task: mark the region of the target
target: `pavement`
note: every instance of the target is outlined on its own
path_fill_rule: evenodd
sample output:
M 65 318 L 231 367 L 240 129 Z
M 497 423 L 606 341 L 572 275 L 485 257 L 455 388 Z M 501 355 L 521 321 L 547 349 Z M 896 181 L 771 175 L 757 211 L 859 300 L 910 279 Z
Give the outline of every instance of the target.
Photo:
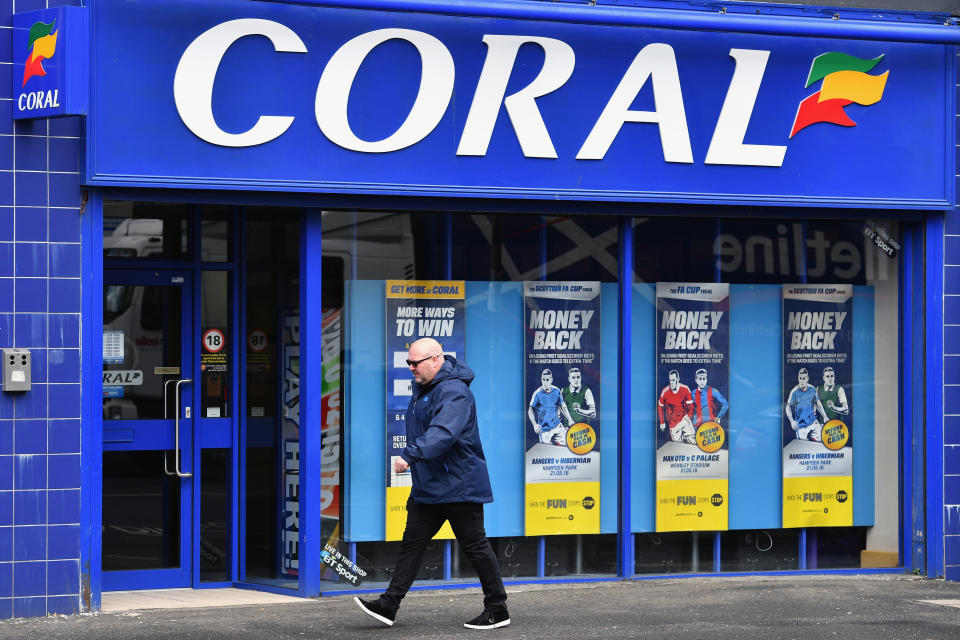
M 512 624 L 506 628 L 480 631 L 464 629 L 462 623 L 480 612 L 482 600 L 478 589 L 412 591 L 406 598 L 393 628 L 386 628 L 362 613 L 349 596 L 326 597 L 307 602 L 125 611 L 0 621 L 0 638 L 95 640 L 204 640 L 244 638 L 274 640 L 318 638 L 416 640 L 478 637 L 548 639 L 614 638 L 779 640 L 797 639 L 885 640 L 889 639 L 952 640 L 960 639 L 960 582 L 930 580 L 908 575 L 804 575 L 723 577 L 604 582 L 555 585 L 507 585 Z

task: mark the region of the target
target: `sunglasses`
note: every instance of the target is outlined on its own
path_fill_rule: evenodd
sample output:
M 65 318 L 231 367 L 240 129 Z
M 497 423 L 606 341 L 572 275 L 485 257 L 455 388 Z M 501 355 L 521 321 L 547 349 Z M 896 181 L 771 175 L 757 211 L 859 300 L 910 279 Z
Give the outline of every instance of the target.
M 441 357 L 437 355 L 433 355 L 417 360 L 413 360 L 407 359 L 406 364 L 411 367 L 416 367 L 421 363 L 432 358 Z

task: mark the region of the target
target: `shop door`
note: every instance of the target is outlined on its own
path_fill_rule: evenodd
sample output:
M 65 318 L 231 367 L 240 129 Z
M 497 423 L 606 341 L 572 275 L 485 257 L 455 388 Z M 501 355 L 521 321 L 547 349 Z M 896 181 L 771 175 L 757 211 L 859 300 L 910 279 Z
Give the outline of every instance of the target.
M 199 476 L 198 461 L 194 454 L 194 373 L 193 369 L 194 321 L 191 271 L 168 270 L 105 270 L 103 312 L 103 487 L 102 550 L 103 590 L 191 587 L 193 573 L 192 558 L 194 483 Z

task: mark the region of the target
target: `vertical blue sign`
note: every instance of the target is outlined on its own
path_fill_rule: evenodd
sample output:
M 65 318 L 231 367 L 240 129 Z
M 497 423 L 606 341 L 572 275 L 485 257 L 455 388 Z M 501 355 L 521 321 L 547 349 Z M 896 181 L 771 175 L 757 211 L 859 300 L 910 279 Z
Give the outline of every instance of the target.
M 88 8 L 66 6 L 57 8 L 20 13 L 13 16 L 13 119 L 21 119 L 85 114 L 88 102 L 89 86 L 88 78 L 89 46 Z

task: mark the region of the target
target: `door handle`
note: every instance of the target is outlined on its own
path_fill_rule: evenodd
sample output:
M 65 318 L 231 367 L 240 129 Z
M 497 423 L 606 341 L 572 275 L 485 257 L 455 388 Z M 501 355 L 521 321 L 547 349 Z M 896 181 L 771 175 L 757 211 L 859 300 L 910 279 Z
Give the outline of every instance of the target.
M 175 419 L 175 472 L 177 476 L 183 478 L 192 477 L 193 473 L 185 473 L 180 470 L 180 433 L 179 429 L 180 417 L 180 386 L 185 383 L 192 383 L 192 379 L 181 379 L 176 382 L 175 389 L 175 406 L 176 410 Z
M 165 420 L 168 419 L 168 387 L 171 382 L 176 382 L 175 380 L 169 379 L 164 382 L 163 403 L 163 416 Z M 169 470 L 168 459 L 168 451 L 164 450 L 163 459 L 164 457 L 164 473 L 168 476 L 174 476 L 178 474 L 174 471 Z

